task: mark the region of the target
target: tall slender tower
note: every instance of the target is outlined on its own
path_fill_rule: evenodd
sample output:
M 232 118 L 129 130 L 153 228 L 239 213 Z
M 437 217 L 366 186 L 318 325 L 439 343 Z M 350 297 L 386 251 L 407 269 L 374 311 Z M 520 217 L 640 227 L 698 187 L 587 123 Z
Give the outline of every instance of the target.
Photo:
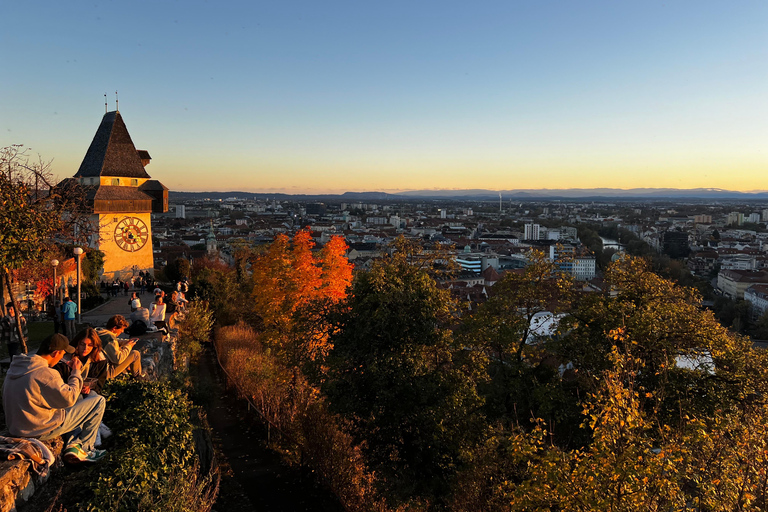
M 105 114 L 79 169 L 72 179 L 85 187 L 94 225 L 98 225 L 98 234 L 92 237 L 91 246 L 99 249 L 105 253 L 103 277 L 107 279 L 126 279 L 140 271 L 154 271 L 152 240 L 151 213 L 168 212 L 168 189 L 157 180 L 152 180 L 145 170 L 151 159 L 147 151 L 136 149 L 118 110 Z

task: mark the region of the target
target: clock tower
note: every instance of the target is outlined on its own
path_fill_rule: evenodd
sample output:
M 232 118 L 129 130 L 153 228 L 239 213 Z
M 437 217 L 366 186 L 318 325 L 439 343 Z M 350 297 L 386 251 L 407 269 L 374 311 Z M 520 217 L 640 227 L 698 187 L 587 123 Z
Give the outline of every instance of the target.
M 98 233 L 91 237 L 91 246 L 105 252 L 103 278 L 125 280 L 141 271 L 153 271 L 154 267 L 151 220 L 151 213 L 168 212 L 168 189 L 156 180 L 152 180 L 145 170 L 151 159 L 147 150 L 136 150 L 119 111 L 113 111 L 105 114 L 79 169 L 72 179 L 85 189 L 93 225 L 98 227 Z

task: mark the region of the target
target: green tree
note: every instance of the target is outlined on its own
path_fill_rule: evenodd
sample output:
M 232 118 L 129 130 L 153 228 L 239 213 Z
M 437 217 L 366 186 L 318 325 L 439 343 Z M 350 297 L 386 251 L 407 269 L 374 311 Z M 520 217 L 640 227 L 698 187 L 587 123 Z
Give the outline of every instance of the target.
M 569 308 L 572 297 L 573 277 L 561 268 L 566 262 L 549 260 L 539 251 L 530 251 L 528 266 L 519 273 L 510 271 L 493 287 L 491 296 L 473 315 L 466 317 L 460 330 L 462 344 L 482 354 L 490 380 L 480 387 L 486 400 L 485 409 L 490 418 L 518 420 L 518 411 L 526 416 L 530 413 L 558 422 L 579 414 L 571 404 L 576 403 L 569 395 L 572 390 L 562 383 L 546 347 L 549 341 L 559 336 L 559 320 Z
M 428 272 L 421 252 L 400 238 L 393 256 L 374 263 L 370 271 L 357 273 L 352 288 L 335 321 L 336 330 L 331 339 L 333 347 L 328 359 L 329 373 L 323 388 L 333 411 L 342 415 L 350 422 L 352 433 L 362 445 L 367 458 L 380 476 L 378 480 L 396 501 L 415 496 L 439 496 L 444 494 L 448 478 L 454 470 L 460 450 L 473 434 L 480 400 L 476 393 L 471 367 L 466 366 L 448 327 L 454 320 L 455 306 L 446 290 L 440 289 Z
M 180 257 L 166 265 L 164 269 L 165 277 L 172 283 L 176 283 L 181 280 L 190 276 L 190 263 L 186 258 Z
M 612 346 L 607 369 L 594 379 L 594 393 L 583 394 L 583 427 L 592 432 L 590 443 L 583 447 L 569 450 L 547 441 L 554 435 L 543 421 L 535 420 L 535 429 L 527 433 L 518 428 L 497 428 L 467 456 L 467 467 L 459 476 L 452 509 L 457 512 L 487 510 L 486 504 L 495 504 L 492 510 L 611 511 L 705 510 L 709 511 L 764 510 L 768 500 L 768 406 L 761 400 L 768 380 L 766 351 L 751 349 L 748 344 L 732 344 L 715 357 L 719 364 L 709 369 L 685 369 L 694 379 L 714 382 L 711 393 L 732 398 L 711 409 L 679 407 L 676 421 L 667 421 L 658 406 L 667 391 L 662 386 L 650 390 L 641 380 L 649 370 L 644 360 L 635 354 L 643 345 L 642 340 L 633 338 L 624 327 L 605 333 Z M 706 401 L 693 387 L 689 393 Z
M 763 340 L 768 340 L 768 314 L 763 314 L 755 323 L 752 330 L 750 334 L 754 339 Z

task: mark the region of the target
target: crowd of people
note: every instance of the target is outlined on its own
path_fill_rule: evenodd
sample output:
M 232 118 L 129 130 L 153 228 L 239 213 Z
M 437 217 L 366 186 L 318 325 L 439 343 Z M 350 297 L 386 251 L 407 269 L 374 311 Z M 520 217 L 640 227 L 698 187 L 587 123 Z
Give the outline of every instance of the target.
M 100 283 L 101 292 L 107 294 L 108 296 L 115 297 L 122 293 L 127 296 L 131 289 L 138 289 L 140 294 L 144 294 L 146 290 L 151 289 L 156 285 L 154 279 L 150 274 L 146 274 L 142 271 L 136 276 L 131 277 L 125 281 L 114 279 L 111 283 L 103 280 Z
M 76 333 L 75 316 L 77 310 L 67 305 L 75 303 L 66 298 L 56 315 L 61 315 L 64 334 L 58 332 L 60 328 L 55 325 L 56 332 L 42 341 L 35 354 L 19 354 L 19 331 L 15 322 L 22 322 L 22 336 L 27 337 L 26 322 L 22 315 L 15 315 L 12 302 L 5 307 L 9 314 L 0 319 L 0 332 L 12 358 L 3 385 L 2 398 L 7 427 L 10 435 L 23 438 L 34 438 L 44 441 L 60 436 L 65 439 L 64 460 L 71 464 L 99 461 L 106 453 L 96 447 L 97 436 L 107 402 L 100 393 L 106 381 L 122 375 L 144 381 L 148 376 L 142 371 L 141 354 L 134 348 L 138 339 L 122 337 L 124 331 L 133 336 L 152 331 L 167 333 L 184 313 L 188 286 L 186 279 L 178 283 L 167 303 L 164 290 L 154 288 L 154 300 L 148 309 L 141 306 L 140 293 L 134 292 L 129 301 L 131 312 L 131 323 L 122 315 L 111 316 L 103 328 L 84 327 Z

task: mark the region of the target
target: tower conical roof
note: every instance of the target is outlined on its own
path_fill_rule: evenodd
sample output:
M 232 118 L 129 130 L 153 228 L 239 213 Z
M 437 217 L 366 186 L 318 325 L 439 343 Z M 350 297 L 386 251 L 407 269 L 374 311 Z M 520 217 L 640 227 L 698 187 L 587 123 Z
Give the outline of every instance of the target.
M 119 111 L 113 111 L 105 114 L 100 125 L 75 177 L 96 177 L 100 176 L 138 178 L 151 178 L 146 172 Z

